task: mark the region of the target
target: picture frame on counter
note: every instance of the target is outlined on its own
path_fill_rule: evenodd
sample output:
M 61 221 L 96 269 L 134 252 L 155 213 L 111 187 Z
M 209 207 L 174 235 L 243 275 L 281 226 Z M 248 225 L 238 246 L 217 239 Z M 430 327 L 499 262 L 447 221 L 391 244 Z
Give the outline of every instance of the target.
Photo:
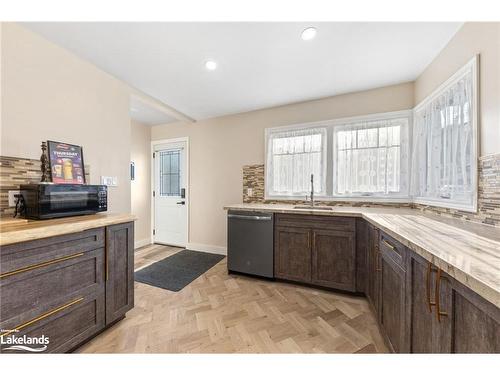
M 85 173 L 85 169 L 83 155 L 83 150 L 81 146 L 67 143 L 47 140 L 47 143 L 49 159 L 51 179 L 54 184 L 86 184 Z

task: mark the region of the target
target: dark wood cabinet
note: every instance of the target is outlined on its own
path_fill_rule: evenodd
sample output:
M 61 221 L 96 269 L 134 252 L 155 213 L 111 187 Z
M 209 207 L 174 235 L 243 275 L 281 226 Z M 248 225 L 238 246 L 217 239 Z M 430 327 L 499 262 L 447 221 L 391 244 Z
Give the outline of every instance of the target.
M 405 270 L 392 259 L 386 252 L 382 251 L 380 255 L 380 316 L 379 321 L 382 331 L 393 351 L 397 353 L 403 353 L 408 351 L 406 340 L 406 274 Z
M 495 306 L 485 300 L 474 292 L 455 280 L 451 279 L 450 283 L 453 303 L 452 307 L 442 306 L 439 311 L 447 313 L 441 321 L 451 326 L 451 352 L 456 353 L 500 353 L 500 310 Z
M 1 335 L 5 342 L 9 336 L 24 335 L 35 337 L 45 335 L 50 340 L 44 353 L 57 353 L 70 351 L 102 330 L 110 323 L 123 316 L 133 305 L 133 223 L 126 223 L 82 231 L 78 233 L 69 234 L 2 246 L 0 268 L 0 294 L 2 298 L 0 305 L 0 329 L 5 330 Z M 0 352 L 9 354 L 8 345 L 2 345 Z
M 356 271 L 355 264 L 356 260 L 355 243 L 355 237 L 353 232 L 343 232 L 330 230 L 312 229 L 312 284 L 350 291 L 355 291 L 356 287 Z
M 366 295 L 375 314 L 378 320 L 380 316 L 380 306 L 379 302 L 380 298 L 380 262 L 379 239 L 379 230 L 370 224 L 368 227 L 367 250 L 367 270 L 366 277 L 367 281 L 366 286 Z
M 133 223 L 117 224 L 106 228 L 106 279 L 106 324 L 109 324 L 122 317 L 134 306 L 134 241 L 134 228 Z
M 274 273 L 276 278 L 349 291 L 356 291 L 356 247 L 355 224 L 354 218 L 329 217 L 294 215 L 276 215 L 274 242 L 275 240 L 275 256 Z
M 436 311 L 436 286 L 438 269 L 429 262 L 416 254 L 411 254 L 409 259 L 408 268 L 408 275 L 407 292 L 409 301 L 410 319 L 409 329 L 410 351 L 414 353 L 451 353 L 451 323 L 450 316 L 444 315 L 443 311 L 449 311 L 451 308 L 451 290 L 449 281 L 441 275 L 440 279 L 439 298 L 439 307 L 442 313 L 438 321 Z
M 275 269 L 274 273 L 276 278 L 308 283 L 311 281 L 311 234 L 309 229 L 284 227 L 276 227 L 275 234 Z

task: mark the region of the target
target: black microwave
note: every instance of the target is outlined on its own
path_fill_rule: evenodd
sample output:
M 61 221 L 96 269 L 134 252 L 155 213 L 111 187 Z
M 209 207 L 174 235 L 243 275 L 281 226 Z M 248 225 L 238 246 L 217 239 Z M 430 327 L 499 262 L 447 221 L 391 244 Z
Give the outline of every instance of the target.
M 99 212 L 107 211 L 107 187 L 103 185 L 60 184 L 32 184 L 28 185 L 21 185 L 20 188 L 24 201 L 24 213 L 26 218 L 33 219 L 46 219 L 98 213 Z

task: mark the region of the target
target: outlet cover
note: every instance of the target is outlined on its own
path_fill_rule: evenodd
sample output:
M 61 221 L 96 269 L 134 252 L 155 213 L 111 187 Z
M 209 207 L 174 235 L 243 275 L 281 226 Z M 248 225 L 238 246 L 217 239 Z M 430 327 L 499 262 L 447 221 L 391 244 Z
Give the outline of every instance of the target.
M 8 193 L 8 206 L 11 207 L 15 207 L 16 201 L 15 195 L 19 194 L 21 192 L 18 190 L 9 190 Z
M 101 176 L 101 183 L 102 185 L 111 186 L 117 186 L 117 177 L 115 176 Z
M 247 191 L 247 195 L 248 197 L 252 197 L 253 195 L 253 188 L 248 188 Z

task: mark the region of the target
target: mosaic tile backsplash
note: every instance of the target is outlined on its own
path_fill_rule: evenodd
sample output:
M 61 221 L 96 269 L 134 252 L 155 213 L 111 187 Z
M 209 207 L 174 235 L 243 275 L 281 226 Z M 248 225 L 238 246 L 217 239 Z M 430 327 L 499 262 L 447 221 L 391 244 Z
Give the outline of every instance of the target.
M 433 207 L 418 204 L 365 202 L 350 202 L 328 201 L 322 203 L 326 205 L 368 207 L 412 207 L 427 212 L 432 212 L 447 217 L 457 218 L 468 221 L 492 225 L 500 227 L 500 154 L 483 156 L 479 158 L 479 178 L 478 201 L 478 213 L 473 213 L 452 209 Z M 264 182 L 265 176 L 263 164 L 257 164 L 243 166 L 243 203 L 282 203 L 297 204 L 304 203 L 304 201 L 291 201 L 265 200 L 264 189 Z M 252 188 L 252 196 L 248 195 L 248 188 Z
M 14 212 L 14 208 L 8 206 L 8 190 L 18 190 L 21 184 L 38 183 L 41 178 L 40 161 L 35 159 L 29 159 L 14 157 L 0 156 L 0 216 L 11 216 Z M 85 164 L 85 171 L 86 181 L 89 181 L 90 166 Z

